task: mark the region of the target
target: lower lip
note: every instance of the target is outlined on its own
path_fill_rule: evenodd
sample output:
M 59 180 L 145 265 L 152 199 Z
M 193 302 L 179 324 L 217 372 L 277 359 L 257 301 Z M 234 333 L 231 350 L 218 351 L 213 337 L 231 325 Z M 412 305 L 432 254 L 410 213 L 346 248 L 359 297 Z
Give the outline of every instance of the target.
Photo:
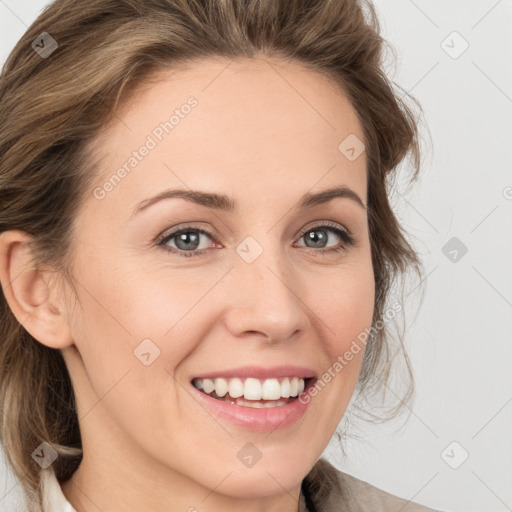
M 195 393 L 203 404 L 212 412 L 238 426 L 254 431 L 271 431 L 279 429 L 283 429 L 293 424 L 303 416 L 310 402 L 310 396 L 307 403 L 303 403 L 299 400 L 300 396 L 304 395 L 310 386 L 307 387 L 299 397 L 286 405 L 267 408 L 254 408 L 236 405 L 213 398 L 199 390 L 192 383 L 191 385 Z

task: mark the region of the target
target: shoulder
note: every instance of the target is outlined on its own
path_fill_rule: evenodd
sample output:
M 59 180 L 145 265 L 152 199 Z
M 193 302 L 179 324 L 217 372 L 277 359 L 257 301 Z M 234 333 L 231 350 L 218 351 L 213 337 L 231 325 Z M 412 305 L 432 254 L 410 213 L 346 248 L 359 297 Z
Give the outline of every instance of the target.
M 310 501 L 309 509 L 313 512 L 315 508 L 325 512 L 396 512 L 401 509 L 405 512 L 440 512 L 417 503 L 391 494 L 351 475 L 340 471 L 325 459 L 320 458 L 304 480 L 305 493 Z

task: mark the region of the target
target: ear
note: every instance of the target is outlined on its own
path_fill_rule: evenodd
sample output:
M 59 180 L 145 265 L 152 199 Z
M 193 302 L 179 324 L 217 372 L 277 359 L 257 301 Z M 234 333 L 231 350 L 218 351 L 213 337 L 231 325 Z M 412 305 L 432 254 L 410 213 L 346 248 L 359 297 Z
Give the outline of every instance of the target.
M 63 297 L 59 296 L 56 289 L 51 288 L 48 284 L 48 279 L 43 270 L 35 267 L 30 249 L 26 243 L 32 239 L 23 231 L 11 230 L 0 233 L 0 280 L 5 298 L 12 312 L 23 327 L 37 340 L 50 348 L 61 349 L 74 344 L 65 313 Z

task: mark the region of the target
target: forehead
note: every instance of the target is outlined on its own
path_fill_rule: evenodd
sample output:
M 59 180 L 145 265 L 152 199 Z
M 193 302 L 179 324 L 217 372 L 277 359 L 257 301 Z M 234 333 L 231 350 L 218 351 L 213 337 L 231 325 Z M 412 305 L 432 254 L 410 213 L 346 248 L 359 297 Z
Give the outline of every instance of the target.
M 357 190 L 363 200 L 366 193 L 366 155 L 351 162 L 340 150 L 340 144 L 349 136 L 364 140 L 363 131 L 356 112 L 344 92 L 330 79 L 297 63 L 260 59 L 232 61 L 220 59 L 199 60 L 177 68 L 161 70 L 136 89 L 95 143 L 95 150 L 104 156 L 99 185 L 123 165 L 130 175 L 109 194 L 110 201 L 122 189 L 122 197 L 132 203 L 143 196 L 159 192 L 165 187 L 176 186 L 207 190 L 222 190 L 233 196 L 261 197 L 262 191 L 301 195 L 316 184 L 328 186 L 346 184 Z M 145 145 L 152 147 L 143 158 L 133 156 Z M 134 165 L 126 165 L 131 158 Z

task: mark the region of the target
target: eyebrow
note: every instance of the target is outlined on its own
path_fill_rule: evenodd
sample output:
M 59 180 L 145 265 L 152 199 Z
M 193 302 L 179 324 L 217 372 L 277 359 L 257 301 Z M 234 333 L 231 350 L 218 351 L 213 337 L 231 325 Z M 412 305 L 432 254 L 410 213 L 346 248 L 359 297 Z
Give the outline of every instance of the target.
M 137 204 L 130 215 L 132 217 L 145 210 L 156 203 L 166 199 L 177 198 L 181 198 L 199 205 L 209 208 L 222 211 L 236 211 L 239 207 L 238 202 L 226 195 L 195 190 L 190 190 L 170 189 L 162 192 Z M 301 209 L 308 208 L 329 202 L 335 198 L 344 198 L 352 200 L 365 210 L 367 208 L 357 193 L 348 187 L 344 186 L 337 186 L 317 193 L 307 193 L 302 196 L 297 204 L 296 209 Z

